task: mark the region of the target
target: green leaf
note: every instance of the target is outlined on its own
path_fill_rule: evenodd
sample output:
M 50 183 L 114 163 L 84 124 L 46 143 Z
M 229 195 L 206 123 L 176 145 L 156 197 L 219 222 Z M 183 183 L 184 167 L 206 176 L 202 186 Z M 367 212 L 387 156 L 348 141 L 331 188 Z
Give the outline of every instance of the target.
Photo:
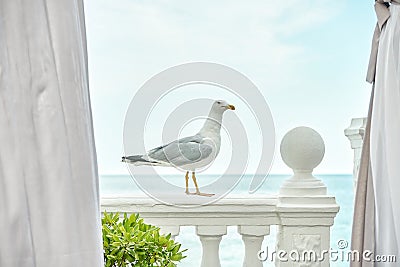
M 173 248 L 172 252 L 175 253 L 177 253 L 179 250 L 181 246 L 180 244 L 176 244 Z
M 177 262 L 186 257 L 182 254 L 187 250 L 181 250 L 181 244 L 178 243 L 171 239 L 171 234 L 165 235 L 160 235 L 160 228 L 155 226 L 144 223 L 143 219 L 137 214 L 130 214 L 124 213 L 121 220 L 119 213 L 108 213 L 104 211 L 102 221 L 102 230 L 105 267 L 125 267 L 123 266 L 148 267 L 158 266 L 167 267 L 175 267 Z

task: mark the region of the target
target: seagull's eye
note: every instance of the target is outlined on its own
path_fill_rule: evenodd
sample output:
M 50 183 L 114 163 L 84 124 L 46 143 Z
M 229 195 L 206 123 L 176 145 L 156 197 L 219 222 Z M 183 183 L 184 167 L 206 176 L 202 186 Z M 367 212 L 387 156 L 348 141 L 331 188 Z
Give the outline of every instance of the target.
M 219 101 L 217 101 L 217 104 L 221 104 L 221 102 Z

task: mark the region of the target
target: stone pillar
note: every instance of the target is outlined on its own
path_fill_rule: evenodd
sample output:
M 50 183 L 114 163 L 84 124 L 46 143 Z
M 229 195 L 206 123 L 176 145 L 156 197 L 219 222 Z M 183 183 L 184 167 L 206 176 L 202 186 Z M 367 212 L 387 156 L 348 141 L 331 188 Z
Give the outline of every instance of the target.
M 286 134 L 282 141 L 280 149 L 283 161 L 293 170 L 293 176 L 284 182 L 280 189 L 280 193 L 278 197 L 277 211 L 281 221 L 279 229 L 275 262 L 277 266 L 329 266 L 329 256 L 328 252 L 330 248 L 330 228 L 339 209 L 334 197 L 327 195 L 327 189 L 323 182 L 313 176 L 312 171 L 322 161 L 325 151 L 324 143 L 320 135 L 312 129 L 307 127 L 297 127 Z
M 238 227 L 238 233 L 241 234 L 245 247 L 245 256 L 244 258 L 243 267 L 261 267 L 263 266 L 262 262 L 258 258 L 258 252 L 260 251 L 263 240 L 264 240 L 264 236 L 269 234 L 270 230 L 270 226 L 253 226 L 243 225 Z
M 345 135 L 350 141 L 351 147 L 354 151 L 354 164 L 353 171 L 354 191 L 356 188 L 359 168 L 361 157 L 363 143 L 363 139 L 365 131 L 367 120 L 367 118 L 353 118 L 349 127 L 343 131 Z
M 202 256 L 201 267 L 221 267 L 219 256 L 219 246 L 223 235 L 226 235 L 227 231 L 227 226 L 196 226 L 196 232 L 200 239 L 202 246 L 203 251 Z

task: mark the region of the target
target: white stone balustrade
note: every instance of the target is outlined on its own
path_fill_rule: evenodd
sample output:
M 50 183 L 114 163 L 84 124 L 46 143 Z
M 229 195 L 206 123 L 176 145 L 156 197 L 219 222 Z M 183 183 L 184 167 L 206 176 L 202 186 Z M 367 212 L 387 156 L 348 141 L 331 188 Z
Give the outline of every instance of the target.
M 226 226 L 238 226 L 238 232 L 242 235 L 245 246 L 245 253 L 246 257 L 244 265 L 253 267 L 262 266 L 261 262 L 257 259 L 257 254 L 261 247 L 261 243 L 265 235 L 269 235 L 269 225 L 279 225 L 279 219 L 276 211 L 277 201 L 276 197 L 261 195 L 237 195 L 224 198 L 215 203 L 203 206 L 193 205 L 193 208 L 189 207 L 183 208 L 160 203 L 150 198 L 138 197 L 134 196 L 128 197 L 116 197 L 102 198 L 101 202 L 102 210 L 106 210 L 109 212 L 116 212 L 139 213 L 146 222 L 152 224 L 159 226 L 164 233 L 171 233 L 173 237 L 179 235 L 179 226 L 196 226 L 196 233 L 199 237 L 202 244 L 203 250 L 202 262 L 201 266 L 214 267 L 220 266 L 219 259 L 219 244 L 223 235 L 226 235 Z
M 323 158 L 325 151 L 324 143 L 320 135 L 312 129 L 307 127 L 298 127 L 287 133 L 283 139 L 280 148 L 283 161 L 292 169 L 294 173 L 292 177 L 283 183 L 280 190 L 278 198 L 277 210 L 280 221 L 277 248 L 290 253 L 294 251 L 296 255 L 301 255 L 300 260 L 293 261 L 290 257 L 277 262 L 276 266 L 319 266 L 324 267 L 330 265 L 329 258 L 325 251 L 329 252 L 330 246 L 330 227 L 334 224 L 334 219 L 339 209 L 334 197 L 326 195 L 327 189 L 323 182 L 312 175 L 313 169 L 319 165 Z M 302 258 L 304 251 L 311 251 L 315 253 L 310 260 Z
M 344 130 L 344 132 L 345 136 L 349 139 L 351 146 L 354 152 L 354 162 L 353 173 L 354 189 L 356 188 L 358 176 L 359 166 L 360 164 L 363 141 L 365 131 L 367 120 L 367 118 L 353 118 L 349 127 Z
M 271 225 L 279 225 L 279 230 L 276 247 L 277 251 L 281 250 L 287 252 L 296 251 L 300 254 L 306 250 L 313 250 L 319 258 L 324 250 L 330 250 L 330 228 L 339 209 L 334 197 L 326 195 L 326 188 L 322 181 L 318 180 L 312 175 L 312 171 L 322 160 L 324 153 L 324 143 L 318 133 L 308 127 L 298 127 L 289 132 L 282 141 L 281 148 L 282 157 L 286 164 L 293 169 L 294 175 L 283 184 L 278 195 L 273 196 L 269 195 L 253 194 L 229 195 L 211 204 L 201 206 L 195 205 L 184 208 L 160 203 L 148 197 L 131 196 L 127 197 L 112 197 L 102 198 L 101 205 L 103 211 L 116 212 L 139 213 L 146 222 L 159 226 L 164 233 L 171 233 L 174 237 L 179 235 L 180 226 L 196 226 L 196 233 L 199 237 L 202 245 L 203 251 L 201 263 L 201 267 L 220 267 L 219 252 L 219 246 L 222 238 L 227 232 L 227 226 L 237 226 L 238 233 L 242 236 L 245 253 L 243 267 L 257 267 L 262 266 L 262 262 L 258 259 L 258 253 L 265 236 L 269 235 Z M 301 261 L 297 262 L 280 260 L 275 261 L 276 266 L 329 266 L 329 259 L 326 255 L 325 259 L 320 262 Z

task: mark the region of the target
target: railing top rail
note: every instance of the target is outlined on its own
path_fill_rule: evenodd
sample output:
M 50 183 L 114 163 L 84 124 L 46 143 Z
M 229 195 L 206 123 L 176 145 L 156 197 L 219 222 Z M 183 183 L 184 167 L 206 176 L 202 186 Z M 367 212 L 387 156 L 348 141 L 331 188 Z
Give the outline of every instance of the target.
M 148 197 L 138 196 L 109 196 L 101 198 L 101 209 L 110 212 L 117 212 L 138 213 L 149 222 L 166 225 L 259 225 L 265 225 L 278 224 L 279 221 L 276 210 L 278 200 L 276 196 L 266 195 L 249 195 L 230 195 L 211 204 L 202 206 L 195 204 L 191 208 L 190 206 L 184 207 L 174 206 L 160 203 L 155 200 Z
M 159 202 L 158 201 L 146 196 L 134 195 L 127 195 L 123 196 L 119 195 L 114 196 L 110 195 L 101 197 L 101 205 L 103 210 L 115 207 L 121 208 L 146 209 L 152 207 L 154 211 L 165 212 L 186 213 L 190 212 L 194 209 L 198 212 L 213 210 L 218 209 L 218 207 L 224 207 L 225 210 L 231 212 L 237 210 L 242 211 L 241 207 L 245 206 L 254 208 L 263 212 L 272 212 L 276 210 L 276 206 L 278 202 L 278 197 L 269 195 L 253 195 L 244 194 L 240 195 L 229 195 L 207 205 L 199 205 L 196 203 L 189 200 L 186 201 L 182 199 L 175 201 L 178 205 L 176 206 Z M 180 205 L 186 206 L 184 208 Z

